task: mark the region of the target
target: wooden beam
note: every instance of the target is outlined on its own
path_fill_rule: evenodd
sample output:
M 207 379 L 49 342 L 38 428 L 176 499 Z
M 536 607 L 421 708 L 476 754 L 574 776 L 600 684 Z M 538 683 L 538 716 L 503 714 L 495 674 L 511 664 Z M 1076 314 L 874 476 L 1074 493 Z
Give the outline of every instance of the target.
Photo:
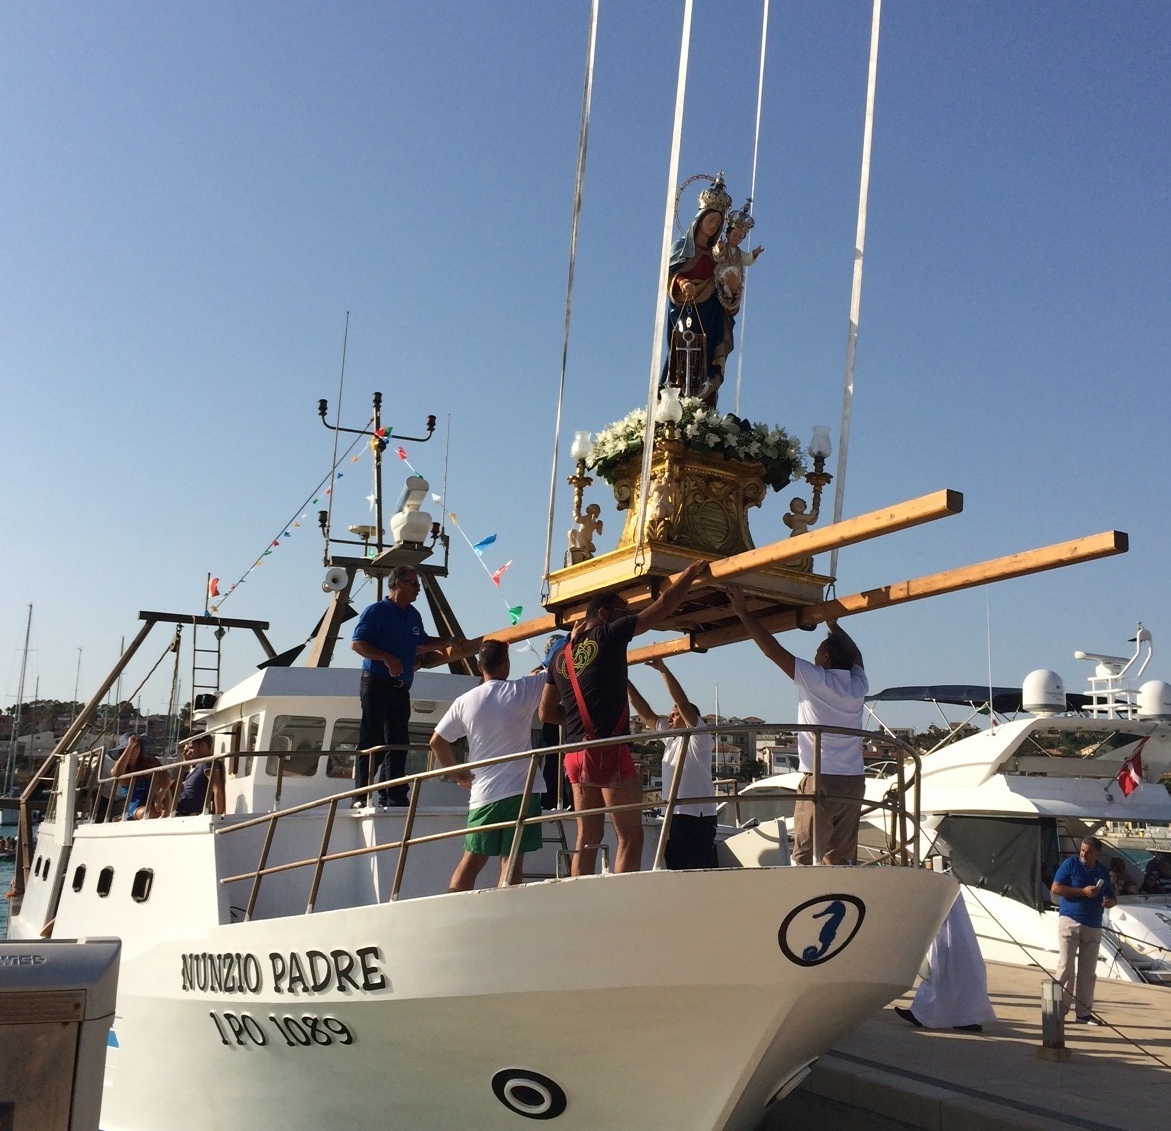
M 865 541 L 892 532 L 909 528 L 963 512 L 963 493 L 949 489 L 944 489 L 925 496 L 871 512 L 711 563 L 713 576 L 720 579 L 731 578 L 766 566 L 779 564 Z
M 761 619 L 762 626 L 774 634 L 839 618 L 996 582 L 1128 552 L 1128 535 L 1120 530 L 1107 532 L 937 573 L 792 610 L 787 610 Z M 691 651 L 701 651 L 746 639 L 747 633 L 737 619 L 733 624 L 633 650 L 628 657 L 631 664 Z
M 950 489 L 943 489 L 927 495 L 884 508 L 724 559 L 712 561 L 712 575 L 718 579 L 731 579 L 769 565 L 778 564 L 868 540 L 890 532 L 909 528 L 962 512 L 963 493 Z M 485 636 L 511 644 L 536 636 L 557 631 L 560 626 L 555 615 L 545 615 L 471 639 L 462 646 L 443 653 L 430 653 L 423 665 L 428 668 L 443 665 L 475 653 Z M 623 587 L 623 595 L 632 611 L 637 612 L 654 598 L 659 590 L 677 575 L 669 577 L 632 578 L 631 583 L 642 581 L 645 588 L 635 593 Z M 662 655 L 673 655 L 692 648 L 686 639 Z

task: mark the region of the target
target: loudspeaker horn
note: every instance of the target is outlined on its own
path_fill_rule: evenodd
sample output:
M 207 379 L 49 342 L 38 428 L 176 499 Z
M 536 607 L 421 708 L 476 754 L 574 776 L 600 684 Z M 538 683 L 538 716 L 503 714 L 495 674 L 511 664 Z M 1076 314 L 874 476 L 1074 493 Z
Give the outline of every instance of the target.
M 326 571 L 321 587 L 324 592 L 339 592 L 347 587 L 349 580 L 348 572 L 340 567 L 332 567 Z

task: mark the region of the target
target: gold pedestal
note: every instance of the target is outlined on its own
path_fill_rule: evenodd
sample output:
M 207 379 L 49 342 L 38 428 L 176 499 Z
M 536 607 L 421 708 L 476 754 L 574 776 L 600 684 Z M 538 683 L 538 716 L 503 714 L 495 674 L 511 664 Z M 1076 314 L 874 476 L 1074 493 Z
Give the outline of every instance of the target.
M 551 573 L 546 608 L 560 617 L 571 618 L 581 615 L 591 594 L 605 589 L 622 593 L 636 610 L 652 599 L 665 579 L 701 557 L 714 561 L 756 549 L 747 525 L 747 509 L 760 505 L 766 492 L 761 464 L 706 455 L 685 448 L 677 439 L 659 440 L 652 464 L 644 543 L 637 544 L 640 497 L 641 459 L 632 459 L 619 466 L 613 486 L 618 508 L 629 512 L 616 549 Z M 831 579 L 811 573 L 809 559 L 759 566 L 736 576 L 746 593 L 762 602 L 765 613 L 818 603 Z M 691 597 L 662 628 L 694 632 L 732 624 L 735 619 L 718 584 Z
M 649 540 L 698 551 L 705 556 L 726 557 L 755 548 L 747 523 L 747 509 L 760 506 L 766 493 L 762 464 L 705 455 L 685 448 L 679 440 L 662 440 L 657 443 L 652 461 L 645 537 Z M 629 512 L 616 549 L 636 544 L 640 499 L 642 460 L 636 457 L 619 466 L 613 486 L 618 509 Z

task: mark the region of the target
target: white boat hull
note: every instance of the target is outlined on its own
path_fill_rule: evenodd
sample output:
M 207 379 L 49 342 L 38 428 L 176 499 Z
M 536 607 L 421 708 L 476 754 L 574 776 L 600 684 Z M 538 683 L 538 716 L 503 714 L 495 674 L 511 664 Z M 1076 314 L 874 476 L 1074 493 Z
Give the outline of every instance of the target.
M 168 1131 L 257 1128 L 278 1123 L 288 1131 L 318 1131 L 327 1125 L 378 1129 L 517 1128 L 519 1113 L 583 1131 L 617 1127 L 733 1131 L 756 1127 L 772 1098 L 857 1021 L 907 989 L 957 889 L 948 877 L 904 869 L 781 868 L 599 876 L 213 927 L 203 936 L 165 941 L 126 955 L 109 1055 L 103 1131 L 155 1131 L 164 1112 Z M 815 954 L 834 901 L 845 913 L 823 957 L 803 966 L 802 953 Z

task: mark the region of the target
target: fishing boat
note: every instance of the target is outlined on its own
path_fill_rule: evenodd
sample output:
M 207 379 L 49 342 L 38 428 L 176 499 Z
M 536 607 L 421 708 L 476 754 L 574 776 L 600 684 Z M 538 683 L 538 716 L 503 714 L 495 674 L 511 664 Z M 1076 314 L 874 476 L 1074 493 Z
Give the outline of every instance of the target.
M 1171 684 L 1145 677 L 1153 654 L 1153 634 L 1139 623 L 1130 656 L 1078 651 L 1074 658 L 1095 664 L 1086 693 L 1067 692 L 1063 678 L 1045 668 L 1031 673 L 1020 688 L 964 686 L 898 687 L 875 694 L 871 704 L 908 701 L 967 706 L 972 712 L 964 722 L 947 725 L 942 745 L 922 758 L 923 856 L 961 881 L 964 897 L 986 959 L 1057 969 L 1057 907 L 1048 890 L 1060 860 L 1075 854 L 1082 837 L 1093 834 L 1103 840 L 1102 862 L 1121 861 L 1126 882 L 1137 890 L 1118 896 L 1117 907 L 1107 910 L 1098 962 L 1099 977 L 1171 985 L 1171 895 L 1146 876 L 1152 857 L 1171 849 L 1171 796 L 1160 782 L 1171 770 Z M 881 797 L 893 780 L 889 776 L 871 784 L 870 797 Z M 991 718 L 989 727 L 969 734 L 971 719 Z
M 512 1128 L 519 1117 L 556 1120 L 563 1127 L 751 1128 L 843 1031 L 911 985 L 920 956 L 956 894 L 951 877 L 910 868 L 803 869 L 762 865 L 759 830 L 742 831 L 725 843 L 725 869 L 531 878 L 518 887 L 447 893 L 466 810 L 449 801 L 436 771 L 414 773 L 409 809 L 351 808 L 357 705 L 357 669 L 269 666 L 215 697 L 197 719 L 225 768 L 225 813 L 138 820 L 101 820 L 103 748 L 62 748 L 46 765 L 54 793 L 31 849 L 22 897 L 9 925 L 12 938 L 114 935 L 123 939 L 121 982 L 109 1050 L 101 1126 L 108 1131 L 154 1127 L 161 1109 L 177 1129 L 262 1126 L 277 1110 L 288 1127 L 310 1129 L 341 1119 L 359 1127 Z M 476 681 L 467 675 L 423 671 L 412 689 L 415 720 L 425 733 L 454 696 Z M 712 1017 L 736 1015 L 734 1031 L 712 1041 Z M 179 618 L 144 612 L 144 630 Z M 264 640 L 264 624 L 231 622 Z M 216 627 L 216 618 L 188 617 L 196 629 Z M 376 568 L 393 566 L 394 546 Z
M 362 552 L 330 554 L 323 586 L 332 596 L 302 667 L 269 645 L 267 622 L 226 618 L 218 612 L 140 612 L 142 628 L 23 793 L 11 938 L 117 935 L 122 941 L 121 978 L 110 1040 L 101 1122 L 104 1131 L 248 1130 L 278 1120 L 291 1131 L 336 1125 L 393 1129 L 515 1128 L 522 1117 L 581 1131 L 615 1128 L 751 1131 L 843 1033 L 911 986 L 924 952 L 957 895 L 956 879 L 918 865 L 916 815 L 903 794 L 889 801 L 909 846 L 878 867 L 786 867 L 783 823 L 764 820 L 726 836 L 717 869 L 666 871 L 660 861 L 677 797 L 666 797 L 649 869 L 569 877 L 562 809 L 523 819 L 541 823 L 547 843 L 518 885 L 449 893 L 467 808 L 426 758 L 425 739 L 450 702 L 475 683 L 473 639 L 440 657 L 452 671 L 421 670 L 413 686 L 409 806 L 382 810 L 350 781 L 359 717 L 357 670 L 330 667 L 357 577 L 380 583 L 401 563 L 417 569 L 439 636 L 462 636 L 440 585 L 447 572 L 446 531 L 421 515 L 428 484 L 408 481 L 385 543 L 380 478 L 376 478 L 374 523 L 353 528 Z M 595 592 L 617 591 L 636 614 L 692 561 L 707 560 L 712 574 L 661 626 L 667 637 L 629 651 L 630 663 L 742 641 L 746 634 L 723 589 L 738 581 L 754 616 L 774 633 L 966 587 L 1125 552 L 1127 535 L 1115 531 L 860 593 L 833 597 L 835 577 L 813 571 L 814 555 L 959 513 L 963 496 L 950 489 L 810 529 L 827 483 L 828 436 L 810 443 L 812 508 L 791 516 L 792 538 L 756 547 L 746 514 L 802 462 L 783 432 L 714 413 L 715 382 L 688 290 L 668 337 L 668 384 L 615 447 L 575 445 L 573 536 L 563 569 L 545 569 L 544 615 L 490 633 L 510 645 L 575 623 Z M 158 625 L 183 625 L 217 653 L 224 635 L 252 634 L 263 653 L 260 670 L 230 688 L 192 686 L 190 729 L 210 736 L 223 775 L 224 811 L 175 816 L 173 802 L 145 820 L 131 819 L 105 758 L 113 742 L 83 740 L 102 698 Z M 626 522 L 614 548 L 596 553 L 592 536 L 602 529 L 583 502 L 587 464 L 610 482 Z M 379 458 L 396 433 L 381 425 L 378 394 L 372 423 L 355 430 Z M 722 177 L 706 176 L 709 212 L 731 209 Z M 44 820 L 32 830 L 33 791 L 43 781 L 52 789 Z M 168 767 L 140 770 L 160 796 Z M 550 748 L 514 755 L 534 765 Z

